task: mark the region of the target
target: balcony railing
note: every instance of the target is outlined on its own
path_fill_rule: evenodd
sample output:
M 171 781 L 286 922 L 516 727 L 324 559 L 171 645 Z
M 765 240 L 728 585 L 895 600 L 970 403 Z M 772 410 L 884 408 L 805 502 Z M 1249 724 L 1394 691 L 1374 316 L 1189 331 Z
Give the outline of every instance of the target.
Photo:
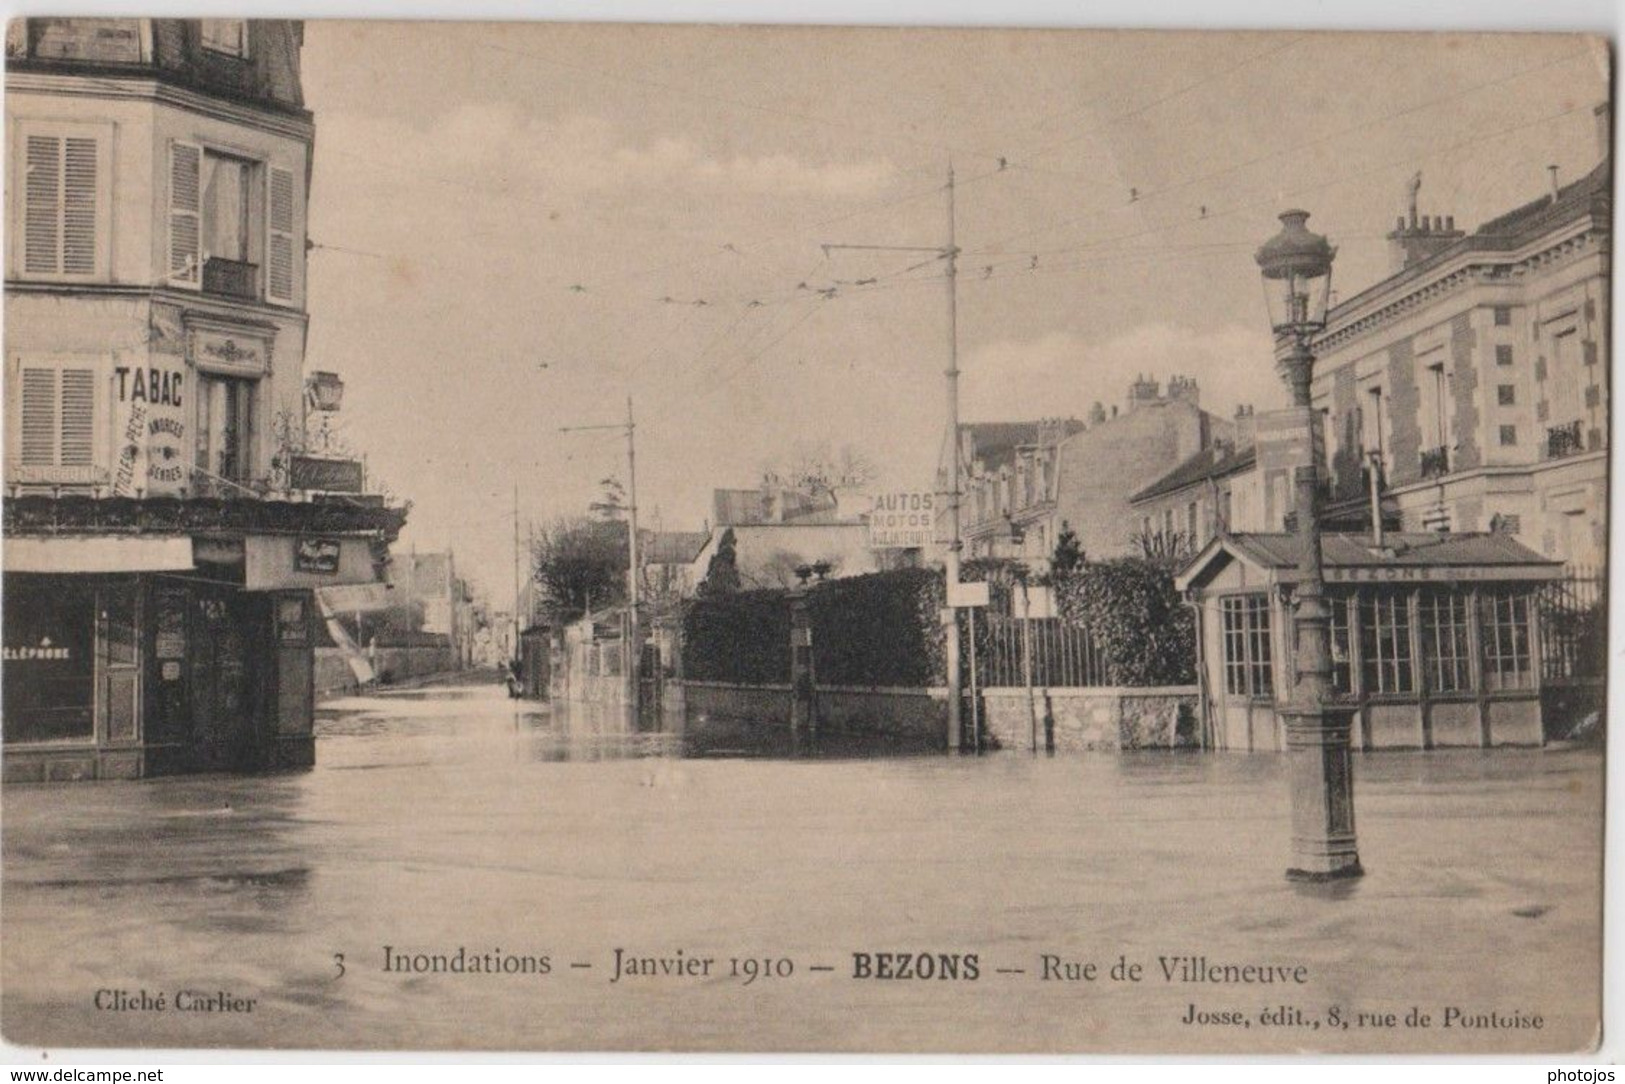
M 1546 453 L 1548 459 L 1557 459 L 1575 455 L 1585 451 L 1584 439 L 1580 421 L 1576 420 L 1562 425 L 1547 428 Z
M 205 261 L 203 271 L 203 292 L 247 300 L 257 300 L 259 296 L 258 287 L 258 265 L 211 256 Z
M 1420 457 L 1420 474 L 1422 478 L 1430 478 L 1443 476 L 1449 472 L 1449 459 L 1447 445 L 1423 450 Z

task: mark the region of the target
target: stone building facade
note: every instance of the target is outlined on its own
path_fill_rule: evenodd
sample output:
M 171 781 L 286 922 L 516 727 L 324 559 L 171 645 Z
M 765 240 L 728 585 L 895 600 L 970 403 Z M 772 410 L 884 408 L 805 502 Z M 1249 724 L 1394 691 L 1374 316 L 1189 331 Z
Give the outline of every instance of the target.
M 294 489 L 291 464 L 305 441 L 306 211 L 315 128 L 299 88 L 300 23 L 289 21 L 29 18 L 7 26 L 8 236 L 5 299 L 6 345 L 4 768 L 7 780 L 51 780 L 309 764 L 311 760 L 315 588 L 376 581 L 405 515 L 362 493 L 337 497 Z
M 1406 530 L 1501 531 L 1515 536 L 1542 555 L 1580 566 L 1600 566 L 1606 553 L 1611 175 L 1606 108 L 1598 108 L 1602 159 L 1588 174 L 1465 233 L 1452 220 L 1411 214 L 1392 232 L 1396 262 L 1394 274 L 1336 305 L 1319 343 L 1314 399 L 1325 426 L 1334 500 L 1358 499 L 1368 488 L 1372 469 Z

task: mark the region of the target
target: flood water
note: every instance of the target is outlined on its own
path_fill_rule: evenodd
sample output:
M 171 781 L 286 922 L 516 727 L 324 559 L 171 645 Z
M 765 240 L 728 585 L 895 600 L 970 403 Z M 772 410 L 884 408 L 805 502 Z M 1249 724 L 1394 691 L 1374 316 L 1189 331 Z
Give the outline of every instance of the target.
M 511 701 L 494 685 L 435 687 L 333 701 L 320 709 L 316 769 L 300 774 L 5 788 L 0 942 L 0 1030 L 22 1046 L 211 1046 L 376 1049 L 1235 1052 L 1239 1051 L 1570 1051 L 1593 1043 L 1599 1008 L 1603 756 L 1594 750 L 1546 750 L 1372 755 L 1357 759 L 1357 818 L 1367 877 L 1328 888 L 1288 885 L 1285 762 L 1275 755 L 950 756 L 903 745 L 796 740 L 779 726 L 729 727 L 693 720 L 669 733 L 636 732 L 615 717 Z M 1222 964 L 1304 967 L 1301 985 L 1165 982 L 1158 959 L 1186 955 Z M 857 979 L 862 953 L 957 955 L 960 979 Z M 386 950 L 412 957 L 493 956 L 499 974 L 386 968 Z M 705 974 L 614 976 L 617 948 L 625 959 L 713 959 Z M 1542 1021 L 1539 1028 L 1440 1026 L 1449 1009 Z M 96 1008 L 112 991 L 167 995 L 166 1009 Z M 1093 982 L 1043 978 L 1045 956 L 1099 968 Z M 1272 1005 L 1297 1009 L 1322 1027 L 1265 1023 Z M 219 991 L 240 1011 L 178 1010 L 177 991 L 193 1006 Z M 1183 1024 L 1191 1010 L 1238 1013 L 1246 1024 Z M 1371 1014 L 1364 1026 L 1334 1027 L 1331 1007 Z M 758 961 L 756 982 L 730 975 L 730 959 Z M 529 973 L 499 973 L 506 960 L 531 960 Z M 1430 1027 L 1403 1026 L 1412 1010 L 1430 1015 Z

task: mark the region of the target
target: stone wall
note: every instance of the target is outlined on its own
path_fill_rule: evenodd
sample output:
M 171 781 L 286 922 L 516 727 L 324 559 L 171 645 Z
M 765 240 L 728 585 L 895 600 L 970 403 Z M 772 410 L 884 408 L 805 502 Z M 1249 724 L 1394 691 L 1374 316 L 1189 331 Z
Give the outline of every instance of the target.
M 945 688 L 910 688 L 819 686 L 815 693 L 818 729 L 853 734 L 877 734 L 938 740 L 946 745 L 947 697 Z M 680 698 L 667 703 L 681 703 L 689 715 L 791 726 L 792 688 L 789 684 L 752 686 L 715 682 L 686 681 L 679 684 Z
M 1109 687 L 1035 689 L 1033 695 L 1037 748 L 1046 749 L 1052 739 L 1057 752 L 1115 751 L 1145 749 L 1195 748 L 1199 743 L 1199 694 L 1195 685 L 1145 688 Z M 1001 687 L 982 690 L 984 733 L 1004 749 L 1029 750 L 1035 742 L 1026 689 Z
M 789 726 L 792 701 L 792 690 L 789 684 L 750 686 L 722 682 L 684 681 L 679 684 L 685 709 L 692 715 L 727 719 L 777 721 Z
M 948 700 L 946 688 L 872 688 L 820 686 L 815 693 L 818 725 L 822 728 L 851 733 L 875 733 L 933 739 L 946 745 Z
M 380 685 L 386 686 L 412 679 L 456 670 L 456 661 L 450 645 L 404 647 L 377 647 L 374 664 Z M 315 673 L 315 693 L 318 698 L 347 694 L 358 689 L 359 685 L 341 650 L 335 647 L 316 648 Z

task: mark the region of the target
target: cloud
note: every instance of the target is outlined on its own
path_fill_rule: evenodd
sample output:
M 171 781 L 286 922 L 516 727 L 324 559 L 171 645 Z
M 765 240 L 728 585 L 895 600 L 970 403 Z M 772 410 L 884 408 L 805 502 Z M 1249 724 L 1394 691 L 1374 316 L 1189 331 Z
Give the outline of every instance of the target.
M 1263 410 L 1285 405 L 1285 392 L 1274 370 L 1269 333 L 1231 324 L 1207 332 L 1165 322 L 1135 326 L 1099 343 L 1089 343 L 1073 331 L 1054 332 L 1030 339 L 998 341 L 974 350 L 963 366 L 963 414 L 969 420 L 1007 420 L 1062 415 L 1085 416 L 1095 401 L 1107 409 L 1123 406 L 1129 384 L 1143 373 L 1164 384 L 1175 373 L 1197 379 L 1204 407 L 1222 416 L 1231 415 L 1238 404 L 1249 403 Z
M 638 142 L 600 118 L 578 115 L 556 120 L 524 112 L 510 103 L 463 103 L 425 128 L 368 115 L 328 111 L 322 115 L 323 142 L 354 154 L 366 153 L 439 179 L 538 185 L 550 195 L 605 193 L 628 188 L 680 188 L 696 193 L 765 195 L 781 197 L 864 198 L 884 193 L 897 182 L 898 172 L 891 160 L 878 158 L 813 165 L 787 152 L 718 154 L 683 135 L 663 135 Z

